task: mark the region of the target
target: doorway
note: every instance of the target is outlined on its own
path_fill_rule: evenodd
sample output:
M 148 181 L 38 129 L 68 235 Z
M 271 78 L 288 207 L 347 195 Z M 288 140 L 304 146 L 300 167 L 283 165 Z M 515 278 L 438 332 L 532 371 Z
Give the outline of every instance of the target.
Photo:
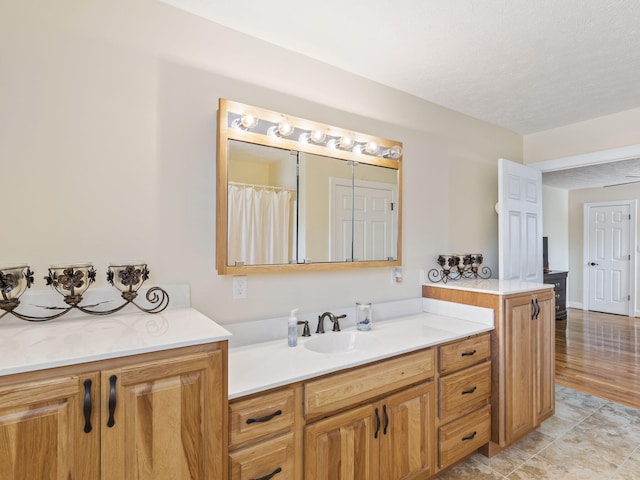
M 583 303 L 587 310 L 624 315 L 633 316 L 633 304 L 635 289 L 632 263 L 635 259 L 634 251 L 635 213 L 635 201 L 631 200 L 584 203 L 584 246 Z

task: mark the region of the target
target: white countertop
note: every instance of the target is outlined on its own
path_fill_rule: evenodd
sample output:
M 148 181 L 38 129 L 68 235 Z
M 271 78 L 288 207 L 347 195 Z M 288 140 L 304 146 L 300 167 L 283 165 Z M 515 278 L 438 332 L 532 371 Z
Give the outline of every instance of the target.
M 0 321 L 0 375 L 6 375 L 150 352 L 226 340 L 232 335 L 228 331 L 193 308 L 171 308 L 156 314 L 150 314 L 137 311 L 103 316 L 84 316 L 77 318 L 61 318 L 47 322 L 35 323 L 23 321 L 6 314 Z
M 489 322 L 486 318 L 473 321 L 437 314 L 424 312 L 418 314 L 374 323 L 372 330 L 361 334 L 373 337 L 374 345 L 363 351 L 354 351 L 332 354 L 315 352 L 305 348 L 305 343 L 319 336 L 313 333 L 311 337 L 299 337 L 297 347 L 288 347 L 286 337 L 263 343 L 243 346 L 229 349 L 229 399 L 235 398 L 367 363 L 476 334 L 494 329 L 493 316 Z M 336 335 L 328 329 L 324 336 Z M 356 331 L 353 326 L 342 331 Z
M 553 285 L 541 283 L 529 282 L 518 280 L 482 279 L 465 279 L 463 280 L 450 280 L 446 283 L 425 283 L 422 285 L 433 287 L 458 290 L 472 291 L 491 294 L 502 295 L 521 293 L 529 291 L 545 289 L 552 289 Z

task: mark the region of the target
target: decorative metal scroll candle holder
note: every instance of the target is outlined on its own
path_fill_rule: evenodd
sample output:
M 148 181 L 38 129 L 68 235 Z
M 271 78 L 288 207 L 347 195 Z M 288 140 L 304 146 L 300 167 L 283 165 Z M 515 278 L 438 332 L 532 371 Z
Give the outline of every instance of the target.
M 483 261 L 483 254 L 459 254 L 457 255 L 438 255 L 437 262 L 440 267 L 429 270 L 428 275 L 428 279 L 434 283 L 441 282 L 445 283 L 449 280 L 470 279 L 475 279 L 479 278 L 486 279 L 490 278 L 492 273 L 489 267 L 481 265 Z
M 40 322 L 55 319 L 75 309 L 87 314 L 96 315 L 106 315 L 118 312 L 128 304 L 132 304 L 142 311 L 148 313 L 159 313 L 167 307 L 169 302 L 169 294 L 160 287 L 151 287 L 144 296 L 151 307 L 146 308 L 135 302 L 138 295 L 138 290 L 149 277 L 149 271 L 146 264 L 140 262 L 124 264 L 112 264 L 108 266 L 107 281 L 121 292 L 124 302 L 119 306 L 109 310 L 95 310 L 96 305 L 82 306 L 83 294 L 95 280 L 96 273 L 91 263 L 86 263 L 71 265 L 57 265 L 51 266 L 45 279 L 47 284 L 52 287 L 64 297 L 64 301 L 69 307 L 44 307 L 53 310 L 61 310 L 55 314 L 47 316 L 34 316 L 22 314 L 15 310 L 20 305 L 19 296 L 34 283 L 33 274 L 29 266 L 21 265 L 4 268 L 0 268 L 0 309 L 4 311 L 0 318 L 9 313 L 23 320 L 34 322 Z

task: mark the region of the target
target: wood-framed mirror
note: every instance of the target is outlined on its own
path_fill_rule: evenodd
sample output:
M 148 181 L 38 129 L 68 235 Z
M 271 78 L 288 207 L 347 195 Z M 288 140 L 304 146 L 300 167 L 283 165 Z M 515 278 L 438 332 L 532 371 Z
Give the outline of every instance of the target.
M 400 142 L 348 130 L 220 98 L 218 114 L 216 261 L 218 274 L 244 275 L 254 273 L 332 270 L 367 267 L 396 266 L 401 265 L 402 146 Z

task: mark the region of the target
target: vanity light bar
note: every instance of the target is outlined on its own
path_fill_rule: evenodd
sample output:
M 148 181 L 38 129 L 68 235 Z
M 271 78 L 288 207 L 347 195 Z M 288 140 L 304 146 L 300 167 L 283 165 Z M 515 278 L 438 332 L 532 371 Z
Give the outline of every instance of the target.
M 366 155 L 384 159 L 399 160 L 402 156 L 402 145 L 381 146 L 376 140 L 356 140 L 354 136 L 347 132 L 338 134 L 329 131 L 329 127 L 316 127 L 310 128 L 306 125 L 297 125 L 286 116 L 275 112 L 266 111 L 262 116 L 249 106 L 240 105 L 240 107 L 247 107 L 239 112 L 229 112 L 227 125 L 232 128 L 252 133 L 271 136 L 313 145 L 350 152 L 360 155 Z M 300 119 L 303 124 L 308 122 Z

